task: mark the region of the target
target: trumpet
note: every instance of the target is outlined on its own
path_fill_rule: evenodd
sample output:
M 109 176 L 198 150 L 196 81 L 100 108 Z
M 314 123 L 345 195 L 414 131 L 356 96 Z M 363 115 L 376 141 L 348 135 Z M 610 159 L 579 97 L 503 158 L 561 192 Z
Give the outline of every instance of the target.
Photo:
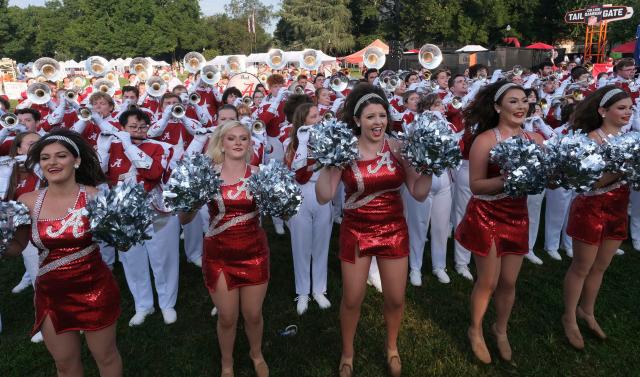
M 249 107 L 253 106 L 253 101 L 251 97 L 249 96 L 244 96 L 242 99 L 242 103 L 247 106 Z
M 90 56 L 85 62 L 85 69 L 89 75 L 96 77 L 103 77 L 110 69 L 108 61 L 104 58 L 99 56 Z
M 126 109 L 130 111 L 139 109 L 139 106 L 135 103 L 130 103 Z
M 221 74 L 219 70 L 215 66 L 211 65 L 207 65 L 201 68 L 201 80 L 208 85 L 213 86 L 221 79 Z
M 205 57 L 196 51 L 187 53 L 183 59 L 183 63 L 185 70 L 191 73 L 196 73 L 201 70 L 204 65 L 205 65 L 206 61 Z
M 146 58 L 141 57 L 137 57 L 132 59 L 129 65 L 129 72 L 134 73 L 138 76 L 140 80 L 145 81 L 152 76 L 153 69 L 149 62 Z
M 77 110 L 78 116 L 81 120 L 86 121 L 90 121 L 92 118 L 92 112 L 90 108 L 85 106 L 82 106 Z
M 463 105 L 462 98 L 458 96 L 454 96 L 451 100 L 450 102 L 451 106 L 455 109 L 459 109 L 462 108 Z
M 193 92 L 189 94 L 188 98 L 188 102 L 194 106 L 199 104 L 201 100 L 201 96 L 196 92 Z
M 295 94 L 300 95 L 304 95 L 305 93 L 305 91 L 303 87 L 299 85 L 295 85 L 292 92 Z
M 584 98 L 583 92 L 581 90 L 577 89 L 574 89 L 571 94 L 572 98 L 576 101 L 582 101 Z
M 251 125 L 251 127 L 252 133 L 257 134 L 264 134 L 266 131 L 266 126 L 264 122 L 260 120 L 255 120 Z
M 329 110 L 330 111 L 325 112 L 324 116 L 323 114 L 323 119 L 324 121 L 328 121 L 332 120 L 336 118 L 336 116 L 334 112 Z
M 234 74 L 240 73 L 245 71 L 245 60 L 244 56 L 236 55 L 234 55 L 227 58 L 225 66 L 227 71 Z
M 432 76 L 432 72 L 429 70 L 425 70 L 423 74 L 423 79 L 426 81 L 430 81 L 430 80 Z
M 114 96 L 116 88 L 115 87 L 114 83 L 108 79 L 104 78 L 103 78 L 96 81 L 93 86 L 95 92 L 103 92 L 107 94 L 112 97 Z
M 383 89 L 387 92 L 394 92 L 396 88 L 400 85 L 401 81 L 398 76 L 392 73 L 389 74 L 381 76 L 383 77 L 379 80 L 381 88 Z
M 430 44 L 425 44 L 420 48 L 418 55 L 418 59 L 421 66 L 429 70 L 437 68 L 441 64 L 443 60 L 442 52 L 436 45 Z
M 306 49 L 302 52 L 302 56 L 299 63 L 300 64 L 300 68 L 309 70 L 310 71 L 316 70 L 320 67 L 321 63 L 319 53 L 317 50 L 311 49 Z
M 344 91 L 347 87 L 349 83 L 347 76 L 340 72 L 338 72 L 330 77 L 330 88 L 336 93 Z
M 60 80 L 63 76 L 63 70 L 60 63 L 54 59 L 46 57 L 44 57 L 36 60 L 33 65 L 33 72 L 35 76 L 43 76 L 49 81 L 55 82 Z
M 273 70 L 277 70 L 281 69 L 286 66 L 287 62 L 284 57 L 284 51 L 280 49 L 271 49 L 268 53 L 266 64 Z
M 7 112 L 0 116 L 0 125 L 1 125 L 5 128 L 10 128 L 18 124 L 18 119 L 16 115 L 12 113 Z
M 175 104 L 172 109 L 171 114 L 174 118 L 183 118 L 185 115 L 185 109 L 183 105 L 179 104 Z
M 363 55 L 363 62 L 366 67 L 370 69 L 379 69 L 383 67 L 386 61 L 386 57 L 384 53 L 380 48 L 376 47 L 371 47 L 366 49 Z
M 72 101 L 76 101 L 78 94 L 75 90 L 66 90 L 64 94 L 67 100 Z
M 34 104 L 44 104 L 48 103 L 51 99 L 51 90 L 47 84 L 41 83 L 33 83 L 27 87 L 27 98 Z
M 149 96 L 153 97 L 158 98 L 165 94 L 167 90 L 167 85 L 165 81 L 161 78 L 157 76 L 151 76 L 146 82 L 147 89 L 146 91 Z

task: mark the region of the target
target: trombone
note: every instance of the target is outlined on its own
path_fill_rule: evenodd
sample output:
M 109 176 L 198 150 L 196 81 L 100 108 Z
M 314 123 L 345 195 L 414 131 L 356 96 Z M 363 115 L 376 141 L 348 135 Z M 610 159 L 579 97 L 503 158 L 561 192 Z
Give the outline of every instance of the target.
M 204 56 L 197 52 L 193 51 L 188 53 L 187 53 L 183 59 L 183 65 L 186 71 L 194 74 L 201 70 L 205 66 L 206 60 Z
M 95 92 L 102 92 L 107 94 L 112 97 L 114 96 L 116 88 L 113 82 L 106 78 L 103 78 L 96 81 L 93 86 Z
M 146 91 L 148 95 L 152 97 L 159 98 L 167 92 L 167 85 L 165 81 L 161 78 L 157 76 L 151 76 L 146 82 L 147 89 Z
M 284 51 L 280 49 L 271 49 L 268 53 L 266 64 L 273 70 L 277 70 L 281 69 L 286 66 L 287 62 L 284 57 Z
M 384 53 L 380 48 L 376 47 L 371 47 L 366 49 L 363 55 L 363 62 L 365 66 L 370 69 L 379 69 L 383 67 L 386 61 L 386 57 Z
M 96 77 L 103 77 L 110 69 L 108 61 L 104 58 L 99 56 L 90 56 L 85 62 L 85 69 L 89 75 Z
M 420 49 L 418 55 L 418 59 L 421 66 L 429 70 L 435 69 L 441 64 L 443 60 L 443 56 L 441 51 L 436 45 L 430 44 L 424 44 Z
M 46 80 L 54 82 L 59 81 L 64 76 L 62 67 L 60 63 L 54 59 L 46 57 L 44 57 L 36 60 L 33 65 L 33 72 L 35 76 L 42 76 L 46 78 Z
M 153 69 L 147 59 L 142 57 L 137 57 L 132 59 L 129 65 L 129 72 L 136 74 L 141 81 L 145 81 L 149 79 L 152 75 Z
M 221 79 L 221 74 L 218 68 L 212 65 L 207 65 L 201 68 L 201 80 L 208 85 L 213 86 Z
M 51 99 L 51 90 L 47 84 L 41 83 L 33 83 L 27 87 L 27 97 L 30 102 L 34 104 L 44 104 L 48 103 Z
M 92 112 L 90 108 L 86 106 L 81 106 L 77 111 L 79 119 L 83 120 L 84 121 L 90 121 L 92 118 Z
M 64 94 L 66 99 L 70 101 L 76 101 L 78 96 L 78 94 L 76 90 L 66 90 Z
M 320 56 L 318 51 L 313 49 L 304 49 L 299 64 L 300 64 L 300 68 L 305 69 L 311 71 L 317 70 L 321 65 Z

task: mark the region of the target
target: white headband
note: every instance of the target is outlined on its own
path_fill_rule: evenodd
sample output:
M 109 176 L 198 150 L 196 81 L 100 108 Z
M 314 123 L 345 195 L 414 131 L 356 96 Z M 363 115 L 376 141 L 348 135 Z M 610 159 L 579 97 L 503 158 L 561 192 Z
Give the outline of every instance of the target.
M 70 145 L 75 151 L 78 157 L 79 155 L 80 157 L 80 152 L 78 147 L 72 140 L 67 137 L 59 135 L 49 135 L 51 136 L 47 136 L 42 140 L 48 140 L 52 139 L 54 140 L 63 141 Z
M 605 94 L 602 98 L 599 104 L 599 107 L 604 107 L 605 104 L 615 95 L 623 92 L 623 90 L 618 88 L 613 88 L 605 93 Z
M 494 96 L 494 102 L 497 103 L 499 99 L 507 90 L 512 88 L 514 87 L 518 87 L 518 85 L 514 83 L 510 82 L 503 84 L 498 90 Z
M 359 107 L 366 101 L 373 98 L 377 98 L 383 101 L 383 100 L 378 94 L 374 93 L 368 93 L 360 98 L 357 102 L 354 108 L 354 116 L 358 111 Z

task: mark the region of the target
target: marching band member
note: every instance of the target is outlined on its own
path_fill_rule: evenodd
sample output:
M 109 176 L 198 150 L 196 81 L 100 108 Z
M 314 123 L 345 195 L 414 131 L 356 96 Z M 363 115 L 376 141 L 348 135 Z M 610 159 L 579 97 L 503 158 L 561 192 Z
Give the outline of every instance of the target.
M 228 104 L 236 106 L 237 104 L 237 100 L 242 100 L 242 94 L 238 88 L 234 87 L 227 87 L 224 92 L 222 96 L 222 104 Z
M 340 234 L 340 254 L 343 284 L 343 296 L 340 309 L 340 316 L 342 335 L 342 354 L 339 366 L 340 377 L 353 375 L 354 338 L 360 315 L 360 308 L 366 292 L 366 283 L 372 257 L 377 256 L 383 289 L 384 303 L 384 315 L 387 328 L 386 346 L 388 366 L 392 376 L 399 376 L 401 372 L 401 363 L 397 347 L 397 340 L 403 312 L 409 250 L 407 225 L 404 217 L 399 189 L 404 183 L 411 194 L 420 202 L 427 198 L 431 183 L 431 176 L 420 176 L 397 152 L 398 144 L 386 136 L 390 131 L 389 105 L 382 90 L 363 83 L 355 87 L 346 100 L 344 121 L 348 123 L 358 138 L 358 146 L 361 157 L 344 170 L 330 167 L 322 169 L 316 185 L 316 193 L 319 204 L 328 203 L 334 196 L 338 184 L 341 180 L 345 183 L 346 199 Z
M 496 309 L 496 322 L 490 327 L 496 338 L 500 356 L 505 360 L 511 360 L 512 352 L 507 336 L 507 326 L 515 298 L 515 286 L 524 255 L 528 253 L 528 222 L 526 197 L 511 198 L 503 195 L 504 177 L 500 172 L 500 167 L 489 162 L 490 150 L 498 143 L 511 137 L 523 137 L 541 144 L 543 139 L 538 135 L 524 131 L 522 127 L 528 107 L 528 100 L 523 88 L 503 80 L 487 86 L 480 91 L 475 99 L 465 111 L 465 125 L 469 128 L 474 125 L 472 145 L 464 148 L 470 148 L 469 161 L 469 174 L 470 188 L 474 195 L 469 202 L 465 215 L 456 230 L 456 239 L 467 249 L 473 253 L 478 275 L 471 297 L 471 323 L 467 333 L 475 356 L 484 363 L 491 363 L 491 358 L 483 336 L 482 323 L 490 300 L 493 296 Z
M 173 109 L 182 102 L 179 97 L 172 93 L 166 93 L 161 97 L 159 110 L 161 111 L 161 115 L 151 126 L 148 131 L 148 136 L 156 140 L 172 145 L 174 152 L 174 158 L 179 159 L 192 140 L 196 130 L 200 128 L 193 120 L 186 117 L 185 114 L 175 116 Z
M 327 286 L 327 263 L 332 227 L 332 209 L 329 203 L 321 205 L 316 198 L 315 188 L 319 173 L 313 171 L 314 160 L 308 158 L 308 149 L 309 129 L 320 120 L 319 112 L 316 106 L 311 103 L 304 103 L 297 107 L 293 116 L 293 125 L 290 136 L 285 143 L 285 160 L 287 164 L 295 173 L 296 183 L 301 187 L 303 200 L 302 205 L 297 214 L 288 220 L 287 224 L 290 229 L 296 291 L 297 311 L 300 316 L 308 309 L 309 295 L 316 301 L 321 309 L 329 308 L 331 304 L 325 295 Z
M 186 87 L 182 85 L 177 85 L 171 92 L 176 95 L 180 98 L 182 104 L 185 108 L 185 116 L 200 124 L 203 127 L 211 127 L 213 124 L 213 119 L 210 115 L 208 111 L 204 106 L 200 106 L 199 103 L 192 102 L 189 97 L 189 94 Z
M 326 112 L 331 110 L 331 90 L 324 88 L 316 89 L 315 96 L 315 101 L 319 112 L 319 116 L 322 117 L 326 114 Z
M 257 376 L 264 377 L 269 375 L 268 367 L 262 354 L 263 319 L 262 314 L 262 304 L 266 294 L 269 277 L 269 249 L 265 232 L 261 227 L 255 201 L 246 188 L 246 181 L 256 169 L 248 165 L 252 153 L 250 131 L 238 121 L 229 121 L 216 128 L 207 152 L 220 172 L 222 181 L 221 193 L 208 204 L 211 220 L 204 244 L 203 272 L 206 284 L 213 302 L 218 310 L 217 336 L 221 354 L 221 376 L 228 377 L 233 376 L 233 349 L 235 341 L 238 316 L 241 311 L 244 321 L 244 325 L 250 347 L 249 355 L 253 362 Z M 188 223 L 197 213 L 196 211 L 179 215 L 183 224 Z
M 98 245 L 93 242 L 85 207 L 89 197 L 98 192 L 94 186 L 104 180 L 96 154 L 90 145 L 77 133 L 60 128 L 41 139 L 31 147 L 26 163 L 28 170 L 39 164 L 48 184 L 47 188 L 23 194 L 19 199 L 29 208 L 33 220 L 31 226 L 20 227 L 7 250 L 7 255 L 18 255 L 27 245 L 31 234 L 31 242 L 38 248 L 41 260 L 35 287 L 35 307 L 36 313 L 33 333 L 41 330 L 48 350 L 54 359 L 59 376 L 82 376 L 81 344 L 79 331 L 83 331 L 88 345 L 102 376 L 122 376 L 122 363 L 116 344 L 116 323 L 120 313 L 120 297 L 118 287 L 114 277 L 101 258 Z
M 178 285 L 178 276 L 179 222 L 176 216 L 168 215 L 158 203 L 161 198 L 160 184 L 169 158 L 169 147 L 147 137 L 150 121 L 148 115 L 142 110 L 134 109 L 123 112 L 119 119 L 124 129 L 113 135 L 101 135 L 98 142 L 98 152 L 102 169 L 106 174 L 110 187 L 125 181 L 141 182 L 154 199 L 153 204 L 158 214 L 149 230 L 151 238 L 125 252 L 119 251 L 119 258 L 124 268 L 125 276 L 135 304 L 135 314 L 129 322 L 129 326 L 141 325 L 147 316 L 155 311 L 149 264 L 154 275 L 159 304 L 165 324 L 170 324 L 176 321 L 177 317 L 174 307 L 177 299 Z
M 120 126 L 117 121 L 111 116 L 114 109 L 114 101 L 108 94 L 99 91 L 89 96 L 89 102 L 91 106 L 92 114 L 91 120 L 80 119 L 72 126 L 72 130 L 82 135 L 87 141 L 91 145 L 95 147 L 100 133 L 114 134 L 120 130 Z
M 13 144 L 16 137 L 20 132 L 38 132 L 38 123 L 40 119 L 40 113 L 34 109 L 28 108 L 23 109 L 17 109 L 15 114 L 19 123 L 12 127 L 5 127 L 0 129 L 0 156 L 5 156 L 10 155 Z
M 405 109 L 403 113 L 402 120 L 402 126 L 398 129 L 394 129 L 394 131 L 400 132 L 408 129 L 408 125 L 412 123 L 417 115 L 418 109 L 419 104 L 421 100 L 420 94 L 413 90 L 409 90 L 404 93 L 401 100 Z
M 39 124 L 41 131 L 49 132 L 53 127 L 60 126 L 67 128 L 70 128 L 79 120 L 77 112 L 80 106 L 77 101 L 68 99 L 66 95 L 67 91 L 65 90 L 60 90 L 59 102 L 57 107 L 47 115 L 47 117 Z
M 584 349 L 584 341 L 577 324 L 577 318 L 584 320 L 591 331 L 600 339 L 605 339 L 606 335 L 599 325 L 594 314 L 595 304 L 604 274 L 617 250 L 627 237 L 627 213 L 629 201 L 629 187 L 622 180 L 621 174 L 605 173 L 595 186 L 593 191 L 580 194 L 572 201 L 567 231 L 573 240 L 573 259 L 565 277 L 564 286 L 564 312 L 562 319 L 565 334 L 572 346 L 578 349 Z M 573 119 L 573 128 L 587 132 L 589 137 L 599 144 L 604 143 L 609 135 L 617 135 L 630 120 L 633 103 L 628 93 L 614 86 L 605 86 L 577 105 Z
M 146 113 L 150 120 L 155 120 L 155 113 L 148 108 L 147 107 L 137 106 L 140 97 L 138 88 L 134 86 L 122 86 L 122 103 L 114 116 L 119 119 L 120 115 L 129 110 L 133 107 L 137 107 L 141 110 Z
M 373 85 L 376 78 L 378 78 L 379 73 L 377 68 L 370 68 L 365 71 L 365 72 L 363 76 L 363 81 L 365 81 L 372 85 Z
M 427 232 L 430 227 L 430 244 L 433 275 L 437 277 L 440 283 L 448 284 L 450 279 L 446 272 L 447 240 L 451 232 L 452 191 L 450 174 L 448 170 L 441 175 L 432 177 L 431 189 L 427 198 L 424 202 L 416 201 L 406 190 L 402 193 L 405 206 L 410 244 L 409 267 L 410 267 L 409 280 L 413 286 L 422 286 L 422 275 L 421 271 L 425 245 L 427 238 Z M 442 114 L 444 110 L 440 96 L 436 93 L 431 93 L 421 100 L 417 94 L 409 91 L 405 101 L 409 112 L 414 106 L 421 113 L 427 111 L 445 120 Z M 411 126 L 410 122 L 405 124 L 405 130 L 409 130 Z
M 400 81 L 394 91 L 392 99 L 390 100 L 390 104 L 397 112 L 402 113 L 406 110 L 406 107 L 404 106 L 403 97 L 407 89 L 407 87 L 404 81 Z
M 466 104 L 463 100 L 470 99 L 467 95 L 468 91 L 468 85 L 464 75 L 458 74 L 452 76 L 449 80 L 448 84 L 451 95 L 451 99 L 446 104 L 445 108 L 446 110 L 444 114 L 449 122 L 453 131 L 460 137 L 464 131 L 464 126 L 463 122 L 462 109 Z M 457 97 L 460 99 L 460 103 L 459 107 L 454 104 L 452 100 Z
M 448 87 L 449 75 L 447 71 L 443 69 L 439 69 L 434 72 L 432 80 L 433 80 L 438 84 L 438 88 L 436 92 L 437 92 L 441 99 L 444 99 L 449 93 Z
M 613 68 L 613 77 L 609 79 L 607 85 L 613 84 L 618 86 L 629 94 L 634 102 L 640 96 L 640 92 L 637 87 L 631 88 L 630 84 L 633 82 L 636 71 L 635 62 L 633 58 L 625 58 L 617 61 Z

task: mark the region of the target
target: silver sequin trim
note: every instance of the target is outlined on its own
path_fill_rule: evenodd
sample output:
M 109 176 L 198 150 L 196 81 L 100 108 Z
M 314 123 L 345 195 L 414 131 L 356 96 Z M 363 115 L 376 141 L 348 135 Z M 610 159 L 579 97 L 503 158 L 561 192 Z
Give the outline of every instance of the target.
M 67 255 L 56 260 L 50 263 L 40 267 L 38 272 L 38 276 L 41 276 L 56 269 L 68 264 L 87 255 L 96 250 L 97 250 L 98 246 L 97 244 L 92 244 L 86 248 L 74 253 Z
M 207 235 L 212 234 L 215 230 L 216 225 L 221 221 L 225 214 L 226 209 L 225 208 L 224 201 L 222 197 L 222 194 L 216 194 L 214 197 L 214 201 L 215 201 L 218 208 L 218 213 L 211 221 L 209 229 L 207 233 Z
M 582 193 L 581 195 L 586 196 L 594 196 L 601 195 L 619 188 L 625 184 L 624 182 L 620 181 L 610 185 L 591 191 Z
M 480 200 L 487 201 L 491 201 L 503 199 L 507 197 L 508 197 L 508 195 L 504 193 L 499 193 L 501 194 L 493 195 L 474 195 L 473 197 Z
M 221 226 L 217 228 L 210 229 L 205 236 L 210 237 L 214 236 L 223 232 L 231 227 L 243 222 L 250 220 L 258 215 L 258 211 L 256 211 L 235 217 Z

